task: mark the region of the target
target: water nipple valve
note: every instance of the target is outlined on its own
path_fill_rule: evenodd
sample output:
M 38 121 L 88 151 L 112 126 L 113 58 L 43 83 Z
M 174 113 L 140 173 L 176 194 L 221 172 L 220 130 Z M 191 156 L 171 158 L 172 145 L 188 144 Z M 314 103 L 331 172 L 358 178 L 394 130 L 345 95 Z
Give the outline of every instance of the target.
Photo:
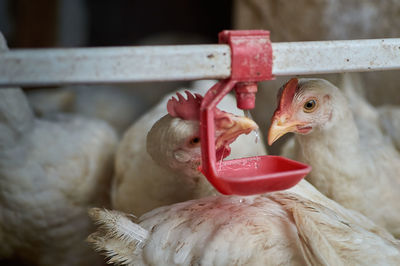
M 244 110 L 249 110 L 254 108 L 255 106 L 255 98 L 257 90 L 257 83 L 253 82 L 241 82 L 236 84 L 235 88 L 237 105 L 238 108 Z

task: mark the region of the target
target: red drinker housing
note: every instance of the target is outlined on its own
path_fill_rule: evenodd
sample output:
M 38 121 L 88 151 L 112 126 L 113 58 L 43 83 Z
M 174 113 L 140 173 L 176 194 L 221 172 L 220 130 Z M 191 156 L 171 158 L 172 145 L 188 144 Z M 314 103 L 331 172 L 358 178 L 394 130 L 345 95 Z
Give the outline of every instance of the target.
M 231 75 L 229 79 L 222 80 L 216 84 L 205 94 L 200 107 L 200 129 L 202 160 L 201 171 L 215 188 L 223 194 L 249 195 L 287 189 L 295 185 L 311 171 L 311 167 L 307 165 L 279 156 L 257 156 L 219 162 L 217 167 L 215 148 L 215 137 L 214 110 L 223 97 L 233 89 L 235 89 L 238 108 L 245 110 L 253 109 L 255 105 L 255 94 L 257 90 L 257 81 L 272 80 L 272 49 L 268 31 L 258 30 L 246 30 L 242 31 L 224 31 L 219 34 L 219 43 L 229 44 L 231 48 Z

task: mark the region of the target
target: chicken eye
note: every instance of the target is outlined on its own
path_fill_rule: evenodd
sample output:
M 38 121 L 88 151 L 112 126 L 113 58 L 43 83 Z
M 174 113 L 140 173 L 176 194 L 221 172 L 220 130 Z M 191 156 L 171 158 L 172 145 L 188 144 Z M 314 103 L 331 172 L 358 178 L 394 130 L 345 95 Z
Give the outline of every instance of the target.
M 195 137 L 191 139 L 190 142 L 191 145 L 196 145 L 200 143 L 200 138 L 199 137 Z
M 312 99 L 313 100 L 309 100 L 304 104 L 303 108 L 305 112 L 311 112 L 315 109 L 316 105 L 317 105 L 316 100 Z

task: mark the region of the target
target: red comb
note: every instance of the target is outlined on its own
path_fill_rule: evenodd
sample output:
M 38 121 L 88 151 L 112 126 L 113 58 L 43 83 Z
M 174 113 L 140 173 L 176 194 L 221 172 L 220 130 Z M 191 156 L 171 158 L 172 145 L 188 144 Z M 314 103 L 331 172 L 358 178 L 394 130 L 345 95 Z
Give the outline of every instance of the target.
M 298 79 L 296 78 L 292 78 L 284 85 L 280 94 L 279 110 L 284 110 L 290 107 L 291 104 L 297 89 L 298 83 Z
M 167 110 L 170 115 L 174 117 L 178 117 L 182 119 L 189 120 L 200 120 L 200 108 L 201 102 L 203 98 L 200 94 L 195 93 L 194 95 L 190 92 L 186 90 L 185 93 L 187 96 L 187 100 L 178 92 L 176 93 L 178 100 L 174 97 L 169 100 L 167 104 Z

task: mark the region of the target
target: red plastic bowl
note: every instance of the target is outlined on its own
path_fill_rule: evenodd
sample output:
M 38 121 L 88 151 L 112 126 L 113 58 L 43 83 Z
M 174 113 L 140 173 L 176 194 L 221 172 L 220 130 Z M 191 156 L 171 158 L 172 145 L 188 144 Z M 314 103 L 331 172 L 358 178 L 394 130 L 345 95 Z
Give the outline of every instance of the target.
M 305 164 L 279 156 L 258 156 L 254 157 L 223 161 L 220 163 L 216 163 L 216 176 L 205 175 L 210 182 L 220 193 L 228 195 L 234 194 L 237 195 L 250 195 L 288 189 L 295 185 L 299 182 L 311 171 L 311 167 Z
M 223 80 L 212 87 L 205 95 L 202 101 L 200 109 L 200 129 L 202 160 L 201 171 L 216 189 L 223 194 L 249 195 L 287 189 L 295 185 L 311 171 L 311 167 L 307 165 L 279 156 L 261 156 L 245 158 L 216 162 L 215 145 L 215 136 L 214 113 L 215 108 L 218 103 L 238 82 L 234 80 Z

